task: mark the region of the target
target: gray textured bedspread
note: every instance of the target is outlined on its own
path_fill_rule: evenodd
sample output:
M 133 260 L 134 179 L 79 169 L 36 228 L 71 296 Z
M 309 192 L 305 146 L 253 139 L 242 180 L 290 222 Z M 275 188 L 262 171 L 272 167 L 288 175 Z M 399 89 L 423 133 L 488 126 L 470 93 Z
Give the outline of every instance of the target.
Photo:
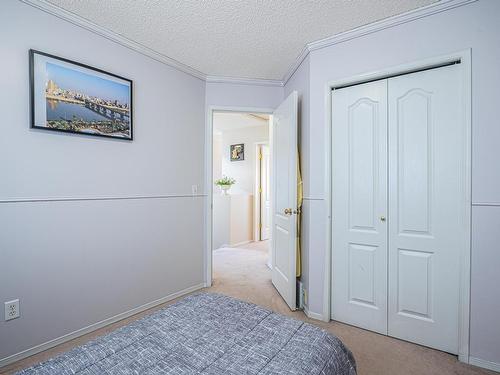
M 189 296 L 180 301 L 108 334 L 47 361 L 22 371 L 17 374 L 82 374 L 262 374 L 295 374 L 356 375 L 354 357 L 338 338 L 317 327 L 273 312 L 259 306 L 218 294 L 201 293 Z

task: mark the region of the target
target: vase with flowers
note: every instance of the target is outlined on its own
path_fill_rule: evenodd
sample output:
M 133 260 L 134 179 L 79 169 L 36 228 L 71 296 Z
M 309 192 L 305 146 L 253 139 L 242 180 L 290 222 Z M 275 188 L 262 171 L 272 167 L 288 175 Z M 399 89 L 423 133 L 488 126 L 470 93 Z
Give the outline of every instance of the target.
M 228 195 L 228 192 L 232 185 L 236 184 L 236 180 L 232 178 L 228 177 L 224 175 L 223 177 L 219 179 L 214 182 L 216 186 L 219 186 L 223 195 Z

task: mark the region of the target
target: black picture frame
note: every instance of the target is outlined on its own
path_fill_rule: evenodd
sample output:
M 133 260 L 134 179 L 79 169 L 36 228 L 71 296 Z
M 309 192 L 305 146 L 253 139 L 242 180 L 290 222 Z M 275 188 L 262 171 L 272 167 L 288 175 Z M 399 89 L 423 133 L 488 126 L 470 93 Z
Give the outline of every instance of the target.
M 58 56 L 33 49 L 29 49 L 29 67 L 30 101 L 30 128 L 58 132 L 82 135 L 86 136 L 110 138 L 117 140 L 132 141 L 134 136 L 133 128 L 133 82 L 132 80 L 110 72 L 91 66 L 68 59 Z M 111 134 L 107 134 L 100 132 L 93 132 L 77 131 L 69 129 L 63 129 L 45 126 L 37 125 L 36 120 L 37 111 L 35 102 L 36 98 L 35 85 L 35 56 L 38 55 L 78 67 L 117 79 L 123 81 L 129 85 L 129 99 L 128 116 L 124 116 L 126 107 L 120 107 L 122 118 L 127 117 L 129 126 L 128 136 L 119 136 Z M 95 107 L 99 106 L 99 110 L 103 109 L 106 113 L 106 108 L 99 104 L 96 104 Z M 110 110 L 114 119 L 118 113 Z
M 243 143 L 239 144 L 236 144 L 230 145 L 230 160 L 233 161 L 244 161 L 244 152 L 245 152 Z

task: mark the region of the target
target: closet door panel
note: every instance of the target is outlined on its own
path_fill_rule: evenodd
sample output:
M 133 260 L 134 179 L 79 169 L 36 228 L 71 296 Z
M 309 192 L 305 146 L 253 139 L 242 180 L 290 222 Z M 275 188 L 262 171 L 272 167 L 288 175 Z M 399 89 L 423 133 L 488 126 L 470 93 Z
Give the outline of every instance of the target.
M 465 209 L 466 200 L 465 193 L 465 129 L 460 67 L 450 66 L 388 79 L 389 137 L 389 284 L 388 327 L 389 335 L 453 353 L 458 352 L 459 275 L 460 259 L 464 247 Z
M 382 333 L 387 334 L 387 224 L 379 219 L 386 215 L 387 205 L 387 81 L 383 80 L 333 91 L 332 99 L 333 112 L 332 125 L 333 149 L 332 156 L 333 188 L 333 214 L 332 226 L 333 237 L 332 319 L 355 325 Z

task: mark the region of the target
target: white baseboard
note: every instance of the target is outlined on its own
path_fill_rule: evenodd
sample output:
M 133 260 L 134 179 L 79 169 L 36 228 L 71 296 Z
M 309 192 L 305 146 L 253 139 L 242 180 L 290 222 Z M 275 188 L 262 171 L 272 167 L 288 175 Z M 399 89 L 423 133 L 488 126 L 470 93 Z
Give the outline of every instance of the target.
M 310 311 L 309 310 L 307 306 L 304 306 L 304 312 L 306 315 L 308 317 L 312 319 L 324 321 L 323 316 L 322 314 Z
M 469 364 L 480 367 L 490 370 L 500 372 L 500 363 L 497 363 L 477 358 L 471 357 L 469 359 Z
M 204 283 L 201 283 L 185 289 L 137 307 L 130 310 L 111 317 L 59 337 L 20 352 L 1 359 L 0 360 L 0 368 L 48 349 L 106 326 L 134 315 L 164 303 L 184 295 L 200 289 L 204 287 Z

